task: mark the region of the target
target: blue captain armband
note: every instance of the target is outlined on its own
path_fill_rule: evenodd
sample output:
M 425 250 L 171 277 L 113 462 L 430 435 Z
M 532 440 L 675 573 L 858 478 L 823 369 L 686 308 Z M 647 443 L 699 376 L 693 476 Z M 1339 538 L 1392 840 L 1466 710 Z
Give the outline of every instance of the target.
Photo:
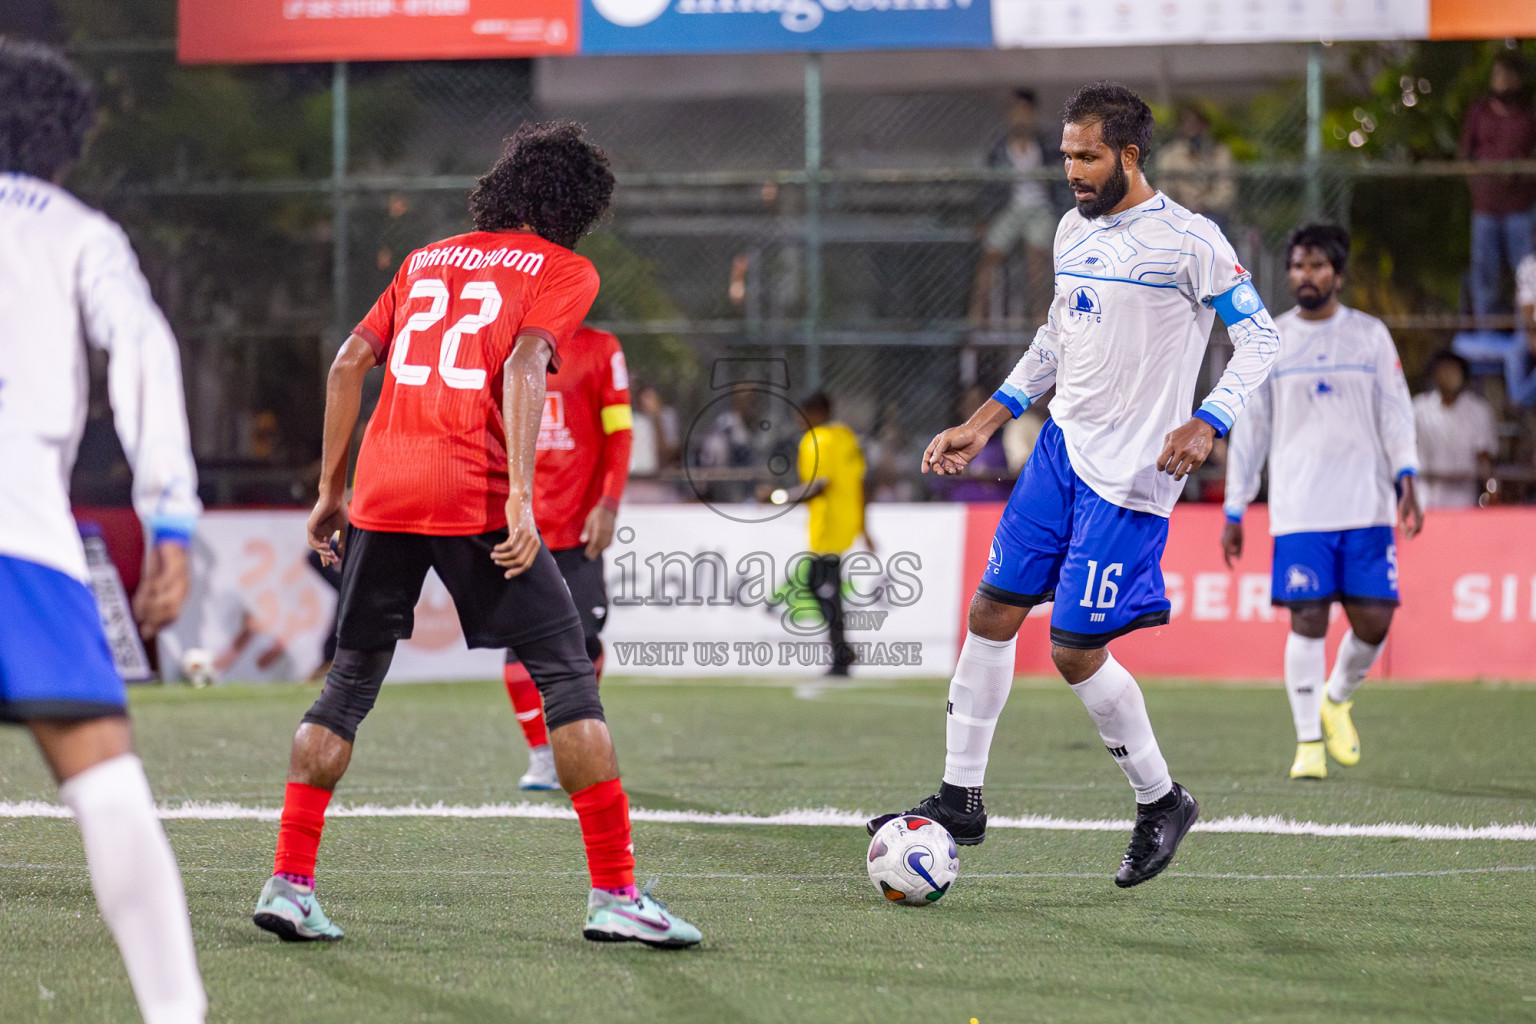
M 1014 418 L 1019 417 L 1031 404 L 1030 398 L 1020 390 L 1004 382 L 993 395 L 993 399 L 1008 408 Z
M 1228 291 L 1211 299 L 1211 305 L 1221 318 L 1224 324 L 1231 326 L 1243 320 L 1253 317 L 1264 310 L 1264 303 L 1250 281 L 1243 281 Z

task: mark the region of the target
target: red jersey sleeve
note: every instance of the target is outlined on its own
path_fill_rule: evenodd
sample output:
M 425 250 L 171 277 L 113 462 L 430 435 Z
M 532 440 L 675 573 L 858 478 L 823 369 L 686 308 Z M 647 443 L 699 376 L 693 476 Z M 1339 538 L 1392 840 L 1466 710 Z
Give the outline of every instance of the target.
M 383 364 L 395 332 L 394 320 L 397 306 L 397 292 L 408 264 L 402 264 L 389 286 L 379 297 L 370 311 L 354 329 L 353 333 L 363 338 L 371 347 L 378 363 Z
M 618 339 L 611 335 L 605 335 L 605 358 L 598 382 L 600 415 L 605 440 L 597 469 L 600 482 L 600 502 L 616 510 L 626 484 L 633 437 L 632 430 L 633 422 L 627 368 L 623 351 Z
M 590 308 L 599 288 L 599 276 L 591 263 L 582 257 L 572 254 L 569 258 L 553 261 L 547 273 L 540 281 L 537 291 L 514 335 L 531 334 L 542 338 L 551 345 L 550 372 L 558 372 L 560 364 L 560 348 L 571 338 Z

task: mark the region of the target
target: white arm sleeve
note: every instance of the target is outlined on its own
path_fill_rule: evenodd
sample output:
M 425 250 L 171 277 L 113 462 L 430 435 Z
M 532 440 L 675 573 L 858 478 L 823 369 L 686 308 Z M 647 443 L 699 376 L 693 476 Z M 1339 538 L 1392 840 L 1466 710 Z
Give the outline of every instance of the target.
M 1046 322 L 1039 328 L 1031 345 L 992 397 L 1010 409 L 1014 417 L 1021 415 L 1033 402 L 1048 391 L 1054 384 L 1057 371 L 1059 348 L 1059 322 L 1066 302 L 1058 290 L 1049 307 Z
M 1278 332 L 1267 310 L 1261 309 L 1256 315 L 1227 325 L 1228 335 L 1234 346 L 1234 353 L 1217 385 L 1206 397 L 1201 408 L 1209 413 L 1218 410 L 1225 414 L 1229 423 L 1235 423 L 1257 388 L 1266 380 L 1278 354 L 1279 344 Z
M 1415 415 L 1410 392 L 1395 346 L 1385 326 L 1379 326 L 1376 374 L 1377 402 L 1377 428 L 1394 480 L 1406 472 L 1416 474 L 1419 467 L 1416 437 Z
M 1187 266 L 1194 299 L 1217 312 L 1225 324 L 1235 351 L 1216 387 L 1207 395 L 1196 415 L 1215 425 L 1219 423 L 1223 434 L 1231 430 L 1255 389 L 1266 379 L 1279 353 L 1279 337 L 1277 328 L 1252 283 L 1250 274 L 1240 266 L 1233 248 L 1217 226 L 1205 218 L 1197 217 L 1186 235 L 1186 250 L 1181 256 Z
M 1257 495 L 1261 481 L 1261 471 L 1267 458 L 1272 430 L 1271 390 L 1266 380 L 1249 394 L 1247 409 L 1234 425 L 1229 435 L 1229 441 L 1224 509 L 1229 521 L 1241 521 L 1247 507 Z
M 158 537 L 190 537 L 201 509 L 187 423 L 178 348 L 168 324 L 155 303 L 128 240 L 115 225 L 107 225 L 83 249 L 78 270 L 83 322 L 90 343 L 108 353 L 108 389 L 118 436 L 134 474 L 133 499 L 138 517 Z

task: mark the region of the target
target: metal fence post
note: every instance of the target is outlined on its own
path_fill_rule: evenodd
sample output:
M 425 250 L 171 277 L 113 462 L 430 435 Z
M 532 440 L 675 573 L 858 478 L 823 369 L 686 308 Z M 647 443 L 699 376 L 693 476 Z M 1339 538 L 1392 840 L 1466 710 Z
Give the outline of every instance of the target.
M 1306 77 L 1306 127 L 1305 150 L 1306 172 L 1305 197 L 1305 217 L 1308 222 L 1316 222 L 1322 216 L 1322 154 L 1323 68 L 1322 63 L 1323 47 L 1321 43 L 1311 43 L 1308 49 Z
M 805 220 L 805 263 L 806 287 L 803 325 L 806 347 L 806 371 L 808 388 L 814 391 L 821 386 L 821 351 L 817 333 L 822 301 L 822 247 L 820 218 L 822 153 L 822 54 L 808 53 L 805 65 L 805 166 L 807 178 Z
M 346 337 L 351 326 L 348 322 L 349 299 L 348 270 L 349 197 L 347 193 L 348 123 L 348 66 L 346 62 L 336 62 L 333 66 L 332 91 L 332 168 L 331 183 L 333 210 L 333 244 L 332 277 L 333 304 L 332 337 L 322 339 L 319 348 L 322 381 L 327 372 L 332 353 Z

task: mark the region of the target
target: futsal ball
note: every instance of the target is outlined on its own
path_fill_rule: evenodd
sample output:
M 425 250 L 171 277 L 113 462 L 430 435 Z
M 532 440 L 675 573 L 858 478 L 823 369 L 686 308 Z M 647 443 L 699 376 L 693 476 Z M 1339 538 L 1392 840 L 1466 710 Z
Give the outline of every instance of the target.
M 909 814 L 895 817 L 879 828 L 870 843 L 867 859 L 868 875 L 876 889 L 890 901 L 917 906 L 933 903 L 945 895 L 958 874 L 958 852 L 954 839 L 944 827 L 929 818 Z
M 195 687 L 204 687 L 213 682 L 215 669 L 213 656 L 206 650 L 194 647 L 184 651 L 180 660 L 180 666 L 184 677 Z

